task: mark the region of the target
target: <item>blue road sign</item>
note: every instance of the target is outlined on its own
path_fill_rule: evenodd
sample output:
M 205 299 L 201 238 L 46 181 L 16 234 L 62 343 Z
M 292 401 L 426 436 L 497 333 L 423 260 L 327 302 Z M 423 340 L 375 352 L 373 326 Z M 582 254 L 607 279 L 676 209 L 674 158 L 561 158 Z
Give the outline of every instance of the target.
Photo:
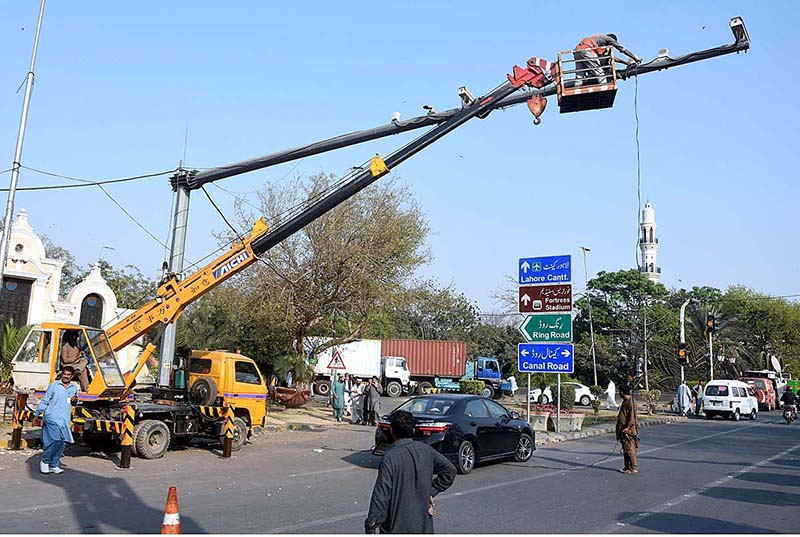
M 571 281 L 571 255 L 563 255 L 561 256 L 553 256 L 530 258 L 520 258 L 518 267 L 519 271 L 519 285 L 541 284 L 558 283 L 567 283 Z
M 523 373 L 574 373 L 574 352 L 572 344 L 545 344 L 523 343 L 518 345 L 518 363 L 519 371 Z

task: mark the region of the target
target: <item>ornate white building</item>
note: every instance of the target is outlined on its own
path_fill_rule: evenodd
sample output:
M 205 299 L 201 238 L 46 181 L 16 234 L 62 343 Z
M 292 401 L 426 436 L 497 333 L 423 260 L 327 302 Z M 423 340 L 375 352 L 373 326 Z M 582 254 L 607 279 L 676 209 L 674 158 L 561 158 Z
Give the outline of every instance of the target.
M 13 318 L 15 326 L 36 325 L 45 322 L 63 322 L 104 328 L 133 311 L 117 307 L 116 295 L 101 275 L 99 264 L 95 264 L 86 278 L 69 291 L 63 301 L 60 296 L 63 261 L 46 258 L 44 244 L 29 223 L 27 210 L 21 209 L 11 228 L 8 257 L 3 272 L 2 288 L 0 292 L 0 322 L 4 323 Z M 118 353 L 118 357 L 123 367 L 133 363 L 142 349 L 139 345 L 133 344 Z
M 655 212 L 649 200 L 648 199 L 642 212 L 642 219 L 640 225 L 640 236 L 639 243 L 641 254 L 641 271 L 648 279 L 659 284 L 662 270 L 657 264 L 657 257 L 659 246 L 659 241 L 656 235 L 656 227 Z

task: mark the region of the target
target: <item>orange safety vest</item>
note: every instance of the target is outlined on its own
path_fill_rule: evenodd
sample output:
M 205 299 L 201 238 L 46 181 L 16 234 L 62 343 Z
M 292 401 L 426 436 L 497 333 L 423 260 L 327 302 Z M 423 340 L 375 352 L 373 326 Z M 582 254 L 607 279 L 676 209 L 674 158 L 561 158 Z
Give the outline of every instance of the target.
M 599 47 L 595 39 L 595 38 L 604 36 L 601 34 L 597 34 L 592 36 L 582 39 L 576 48 L 580 50 L 581 49 L 595 49 L 595 52 L 599 55 L 603 55 L 608 53 L 610 47 Z

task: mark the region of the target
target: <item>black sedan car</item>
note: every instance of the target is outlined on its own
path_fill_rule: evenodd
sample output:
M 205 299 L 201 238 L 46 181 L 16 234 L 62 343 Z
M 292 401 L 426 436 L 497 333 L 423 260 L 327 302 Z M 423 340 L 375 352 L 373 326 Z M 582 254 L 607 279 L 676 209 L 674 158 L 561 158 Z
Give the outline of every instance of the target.
M 511 412 L 495 401 L 481 396 L 457 394 L 432 394 L 412 398 L 395 409 L 408 411 L 414 416 L 416 424 L 414 439 L 426 443 L 444 455 L 457 466 L 459 473 L 467 474 L 480 462 L 504 458 L 512 458 L 519 462 L 524 462 L 530 459 L 535 448 L 534 433 L 530 425 L 515 412 Z M 392 441 L 388 414 L 381 418 L 375 433 L 375 444 L 373 454 L 382 456 Z

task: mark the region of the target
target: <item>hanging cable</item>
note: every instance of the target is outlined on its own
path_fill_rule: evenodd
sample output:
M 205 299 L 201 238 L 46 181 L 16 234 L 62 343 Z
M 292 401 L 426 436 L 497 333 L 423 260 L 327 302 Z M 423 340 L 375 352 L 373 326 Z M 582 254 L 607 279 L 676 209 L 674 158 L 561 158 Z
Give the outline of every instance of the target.
M 81 184 L 46 185 L 29 187 L 19 187 L 15 190 L 22 191 L 29 191 L 52 190 L 89 187 L 128 182 L 156 177 L 169 174 L 174 173 L 177 169 L 160 172 L 104 181 L 95 181 L 77 178 L 45 171 L 21 165 L 20 167 L 30 171 L 44 175 L 80 182 Z M 0 192 L 7 192 L 9 188 L 2 188 Z
M 107 192 L 103 186 L 98 184 L 98 188 L 127 216 L 141 229 L 154 240 L 165 248 L 168 246 L 163 242 L 151 232 L 142 224 L 131 214 L 112 196 Z
M 241 241 L 242 237 L 240 233 L 230 222 L 218 206 L 214 201 L 203 185 L 201 188 L 205 194 L 211 204 L 216 210 L 220 216 L 237 237 Z

